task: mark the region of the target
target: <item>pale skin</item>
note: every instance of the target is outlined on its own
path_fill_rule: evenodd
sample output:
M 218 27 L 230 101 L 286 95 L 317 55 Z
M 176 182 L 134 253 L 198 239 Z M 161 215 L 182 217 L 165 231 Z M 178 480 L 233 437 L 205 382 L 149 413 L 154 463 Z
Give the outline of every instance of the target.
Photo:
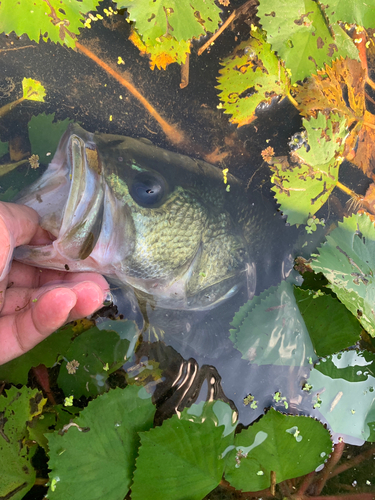
M 37 268 L 13 261 L 8 271 L 8 263 L 14 247 L 24 244 L 42 244 L 50 241 L 49 235 L 39 226 L 37 213 L 29 207 L 8 203 L 0 202 L 0 365 L 21 355 L 29 350 L 67 322 L 88 316 L 101 307 L 109 292 L 109 285 L 101 275 L 94 273 L 73 273 Z

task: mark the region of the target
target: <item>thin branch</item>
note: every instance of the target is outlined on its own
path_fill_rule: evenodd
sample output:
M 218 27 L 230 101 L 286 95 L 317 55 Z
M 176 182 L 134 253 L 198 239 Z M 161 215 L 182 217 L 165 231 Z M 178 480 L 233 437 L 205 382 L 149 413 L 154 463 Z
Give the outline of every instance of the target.
M 322 471 L 317 475 L 317 479 L 315 482 L 315 489 L 314 494 L 319 495 L 320 494 L 327 482 L 332 476 L 332 472 L 334 468 L 337 464 L 341 458 L 345 447 L 345 441 L 340 441 L 334 445 L 334 449 L 331 455 L 327 461 Z
M 358 465 L 365 460 L 369 459 L 373 455 L 375 455 L 375 446 L 374 446 L 362 453 L 340 465 L 335 468 L 332 472 L 331 477 L 333 477 L 349 469 Z
M 92 60 L 113 77 L 122 85 L 140 102 L 159 124 L 169 140 L 175 144 L 179 144 L 185 142 L 184 134 L 171 125 L 165 120 L 161 116 L 156 110 L 134 86 L 127 80 L 108 65 L 86 47 L 77 42 L 76 41 L 76 46 L 81 52 Z
M 236 10 L 234 10 L 227 20 L 223 23 L 223 24 L 214 34 L 198 51 L 198 56 L 199 56 L 212 44 L 236 17 Z

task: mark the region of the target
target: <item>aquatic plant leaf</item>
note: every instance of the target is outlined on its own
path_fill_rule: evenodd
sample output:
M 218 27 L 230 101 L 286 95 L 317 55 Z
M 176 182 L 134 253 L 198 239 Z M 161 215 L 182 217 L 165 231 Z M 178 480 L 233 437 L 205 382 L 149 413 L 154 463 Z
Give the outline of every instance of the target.
M 13 360 L 0 366 L 0 379 L 9 383 L 16 384 L 27 384 L 28 378 L 28 374 L 31 368 L 43 364 L 47 367 L 51 367 L 59 360 L 60 356 L 65 354 L 75 334 L 72 325 L 68 325 L 59 329 L 36 346 L 32 350 Z
M 160 37 L 156 40 L 148 40 L 145 44 L 137 31 L 133 29 L 129 38 L 142 54 L 148 55 L 150 59 L 150 68 L 154 71 L 155 66 L 159 69 L 166 69 L 167 65 L 175 62 L 179 64 L 184 64 L 188 53 L 190 53 L 190 42 L 184 40 L 178 41 L 171 35 Z
M 235 316 L 231 324 L 235 328 L 230 330 L 230 338 L 235 346 L 242 354 L 242 358 L 260 365 L 275 365 L 302 366 L 307 358 L 314 355 L 313 348 L 304 322 L 296 303 L 293 291 L 293 285 L 283 280 L 278 287 L 272 287 L 249 301 L 243 306 Z
M 46 93 L 44 86 L 39 81 L 28 78 L 24 78 L 22 82 L 23 96 L 24 99 L 35 101 L 44 102 L 44 98 Z
M 125 357 L 128 350 L 129 344 L 129 340 L 121 340 L 116 332 L 104 331 L 94 327 L 78 336 L 71 344 L 64 357 L 57 381 L 59 386 L 63 389 L 65 395 L 77 398 L 83 396 L 95 396 L 107 391 L 108 387 L 106 382 L 110 373 L 116 367 L 120 368 L 125 361 Z
M 55 121 L 55 114 L 48 114 L 42 113 L 31 118 L 28 125 L 29 134 L 29 138 L 31 145 L 31 152 L 38 155 L 41 163 L 49 163 L 53 157 L 61 137 L 72 120 L 66 119 L 62 121 Z
M 8 142 L 4 142 L 0 141 L 0 158 L 8 152 Z
M 270 487 L 271 472 L 275 473 L 276 483 L 309 473 L 325 462 L 332 450 L 332 444 L 329 431 L 319 422 L 311 418 L 302 416 L 286 416 L 271 408 L 260 420 L 235 436 L 234 445 L 227 450 L 226 459 L 225 478 L 234 488 L 245 491 L 258 491 Z
M 281 206 L 282 212 L 288 216 L 288 223 L 293 224 L 306 223 L 309 215 L 315 214 L 327 200 L 337 183 L 339 167 L 343 159 L 340 155 L 344 148 L 344 140 L 347 134 L 346 120 L 335 113 L 328 117 L 319 112 L 316 118 L 311 117 L 309 121 L 304 118 L 303 122 L 308 138 L 308 144 L 293 152 L 290 162 L 284 157 L 271 158 L 268 162 L 273 172 L 271 180 L 275 185 L 272 189 L 275 193 L 277 201 Z
M 32 40 L 39 42 L 41 35 L 45 41 L 49 39 L 55 43 L 66 44 L 68 47 L 75 48 L 75 35 L 79 35 L 79 29 L 83 27 L 84 15 L 90 11 L 95 10 L 100 0 L 41 0 L 37 2 L 30 0 L 20 0 L 16 2 L 12 0 L 2 0 L 0 6 L 0 32 L 4 32 L 8 34 L 13 31 L 19 36 L 25 34 Z
M 285 66 L 291 70 L 291 83 L 301 81 L 328 63 L 340 56 L 345 57 L 350 55 L 347 44 L 339 45 L 342 38 L 332 36 L 318 3 L 312 0 L 274 0 L 260 3 L 257 14 L 261 21 L 261 25 L 267 31 L 267 40 L 279 57 L 285 61 Z
M 216 5 L 214 0 L 191 0 L 188 2 L 182 2 L 179 0 L 119 0 L 117 3 L 117 9 L 126 8 L 129 13 L 129 19 L 135 23 L 135 27 L 145 44 L 149 41 L 155 42 L 158 38 L 168 35 L 173 36 L 178 42 L 183 41 L 187 41 L 204 35 L 208 32 L 214 32 L 218 27 L 221 20 L 219 15 L 221 11 Z
M 359 351 L 351 350 L 329 356 L 321 360 L 310 373 L 308 384 L 312 386 L 313 402 L 318 401 L 316 415 L 325 418 L 333 432 L 340 436 L 344 436 L 346 442 L 351 441 L 347 437 L 375 441 L 375 354 L 367 351 Z
M 44 405 L 47 401 L 37 389 L 11 387 L 10 389 L 5 391 L 0 397 L 1 432 L 0 447 L 0 497 L 15 500 L 21 500 L 34 484 L 36 475 L 35 471 L 31 463 L 31 459 L 37 447 L 28 448 L 26 441 L 29 438 L 28 429 L 28 423 L 34 417 L 40 414 Z
M 311 76 L 304 85 L 295 88 L 296 98 L 303 116 L 317 116 L 318 112 L 327 113 L 327 110 L 333 110 L 342 116 L 346 117 L 349 124 L 353 121 L 353 114 L 358 118 L 363 117 L 365 110 L 365 72 L 359 60 L 340 58 L 332 62 L 331 66 L 327 65 L 321 70 Z
M 261 103 L 270 104 L 274 97 L 286 95 L 288 87 L 287 83 L 288 79 L 285 70 L 271 48 L 270 44 L 266 42 L 259 31 L 252 31 L 252 37 L 248 40 L 243 42 L 237 47 L 232 55 L 223 60 L 217 87 L 221 91 L 219 97 L 223 104 L 225 112 L 232 115 L 230 121 L 241 126 L 249 123 L 256 118 L 256 109 Z
M 48 493 L 48 498 L 56 500 L 81 500 L 85 498 L 92 500 L 122 500 L 126 495 L 130 485 L 135 463 L 139 441 L 138 432 L 146 431 L 152 427 L 155 408 L 151 402 L 151 396 L 144 398 L 143 389 L 135 386 L 129 386 L 124 389 L 118 388 L 100 396 L 89 403 L 65 434 L 60 435 L 57 431 L 47 437 L 50 450 L 49 468 L 50 486 Z
M 362 328 L 360 324 L 347 308 L 336 299 L 330 295 L 324 294 L 320 295 L 309 290 L 304 290 L 298 287 L 294 287 L 294 293 L 298 306 L 307 328 L 316 354 L 320 357 L 329 355 L 344 349 L 353 345 L 359 341 Z
M 233 443 L 234 427 L 229 426 L 229 433 L 226 418 L 222 422 L 215 413 L 215 405 L 220 402 L 196 405 L 183 411 L 180 418 L 176 415 L 163 422 L 162 426 L 140 434 L 141 441 L 132 488 L 132 500 L 140 500 L 148 497 L 152 483 L 152 500 L 174 500 L 185 498 L 188 492 L 189 500 L 200 500 L 220 483 L 224 468 L 225 462 L 221 455 L 227 447 Z M 228 409 L 227 416 L 233 413 L 227 404 Z
M 374 314 L 375 292 L 374 274 L 375 270 L 375 230 L 374 225 L 369 216 L 365 214 L 357 214 L 343 220 L 334 231 L 327 236 L 326 241 L 319 249 L 319 255 L 311 262 L 311 267 L 317 272 L 322 272 L 330 283 L 329 287 L 334 291 L 339 299 L 357 318 L 371 336 L 375 338 L 375 319 Z
M 370 0 L 365 2 L 359 2 L 356 0 L 330 0 L 326 6 L 324 1 L 322 7 L 330 22 L 331 23 L 338 21 L 354 24 L 368 28 L 373 28 L 375 24 L 375 4 L 374 0 Z

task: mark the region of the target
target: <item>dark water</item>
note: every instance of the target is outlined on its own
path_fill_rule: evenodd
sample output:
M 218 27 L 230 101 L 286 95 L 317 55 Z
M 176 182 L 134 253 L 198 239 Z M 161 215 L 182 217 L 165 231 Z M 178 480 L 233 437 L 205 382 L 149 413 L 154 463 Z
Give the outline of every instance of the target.
M 129 27 L 121 15 L 92 24 L 92 29 L 84 32 L 79 41 L 120 71 L 129 72 L 133 83 L 169 122 L 176 124 L 190 139 L 192 145 L 178 148 L 168 141 L 157 124 L 134 98 L 109 75 L 82 54 L 50 43 L 37 45 L 24 38 L 1 36 L 0 62 L 3 74 L 0 78 L 0 106 L 19 97 L 22 78 L 27 77 L 41 81 L 47 90 L 46 103 L 24 102 L 0 121 L 0 140 L 13 142 L 20 151 L 29 152 L 28 123 L 31 117 L 43 113 L 55 113 L 55 120 L 69 119 L 79 123 L 85 130 L 147 138 L 160 147 L 199 158 L 231 140 L 230 155 L 217 166 L 226 168 L 246 186 L 251 185 L 244 192 L 249 205 L 260 199 L 265 207 L 264 231 L 268 235 L 263 254 L 257 257 L 257 293 L 285 279 L 291 284 L 301 284 L 301 279 L 292 266 L 295 255 L 307 256 L 323 238 L 323 228 L 309 239 L 305 231 L 288 227 L 278 212 L 271 193 L 268 167 L 262 164 L 261 151 L 271 145 L 277 155 L 286 154 L 288 140 L 301 126 L 298 114 L 287 101 L 276 103 L 264 112 L 254 124 L 238 129 L 228 123 L 228 117 L 216 108 L 219 103 L 215 88 L 220 59 L 231 52 L 241 34 L 226 32 L 210 51 L 198 57 L 194 49 L 190 59 L 190 83 L 186 89 L 179 89 L 180 74 L 178 65 L 169 66 L 166 71 L 150 71 L 147 60 L 143 58 L 128 40 Z M 258 328 L 263 320 L 258 321 L 253 343 L 245 357 L 234 346 L 229 337 L 230 323 L 238 309 L 250 298 L 246 286 L 222 307 L 201 311 L 183 311 L 158 308 L 146 300 L 141 303 L 130 288 L 121 291 L 114 287 L 113 291 L 118 314 L 136 321 L 143 333 L 142 342 L 125 367 L 134 371 L 134 366 L 156 359 L 164 369 L 165 381 L 153 387 L 154 399 L 158 406 L 158 422 L 193 402 L 213 398 L 225 399 L 239 414 L 239 422 L 246 426 L 262 414 L 265 408 L 272 406 L 282 411 L 284 405 L 275 402 L 274 395 L 278 390 L 289 402 L 288 413 L 320 415 L 312 407 L 311 396 L 301 389 L 310 371 L 310 362 L 316 359 L 309 337 L 287 291 L 281 289 L 276 297 L 281 311 L 264 318 L 264 329 Z M 5 195 L 10 188 L 22 189 L 41 174 L 25 165 L 0 180 L 0 195 Z M 333 201 L 322 214 L 329 222 L 342 216 L 346 199 L 334 192 Z M 347 183 L 355 182 L 357 192 L 365 191 L 367 180 L 355 176 L 355 181 L 348 178 Z M 115 328 L 115 322 L 101 318 L 97 323 L 103 328 Z M 257 408 L 252 408 L 243 401 L 251 394 L 257 402 Z M 357 437 L 352 437 L 348 430 L 347 443 L 359 444 Z M 125 60 L 125 66 L 115 65 L 119 55 Z M 263 331 L 270 332 L 268 342 L 264 341 Z M 341 168 L 345 175 L 351 171 L 349 166 Z

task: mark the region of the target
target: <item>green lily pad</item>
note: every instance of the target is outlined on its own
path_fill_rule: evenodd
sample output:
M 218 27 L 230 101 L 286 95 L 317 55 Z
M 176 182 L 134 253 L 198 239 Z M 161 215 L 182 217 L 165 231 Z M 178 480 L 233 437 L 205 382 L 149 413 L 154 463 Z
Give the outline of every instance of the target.
M 0 475 L 1 479 L 0 484 L 0 498 L 16 500 L 21 500 L 34 484 L 36 475 L 35 471 L 31 463 L 31 458 L 36 450 L 36 446 L 29 447 L 25 442 L 29 439 L 28 428 L 28 423 L 34 417 L 40 414 L 46 401 L 38 390 L 25 387 L 19 389 L 12 387 L 0 397 L 0 414 L 1 418 L 0 427 L 1 432 L 0 441 L 0 458 L 1 468 Z
M 375 230 L 373 222 L 366 214 L 357 214 L 348 218 L 344 218 L 343 222 L 327 237 L 327 241 L 319 248 L 319 254 L 313 261 L 311 266 L 315 271 L 323 273 L 330 283 L 329 287 L 334 291 L 339 299 L 358 319 L 362 325 L 372 337 L 375 337 L 375 319 L 373 310 L 375 301 L 375 285 L 374 281 L 375 263 Z
M 132 478 L 139 441 L 138 432 L 146 431 L 152 427 L 155 409 L 150 398 L 139 397 L 139 393 L 143 391 L 134 385 L 125 389 L 115 389 L 92 400 L 63 436 L 56 432 L 48 436 L 48 443 L 50 450 L 50 487 L 48 491 L 48 498 L 55 500 L 81 500 L 85 498 L 92 500 L 122 500 L 127 494 Z
M 181 416 L 175 415 L 170 419 L 165 421 L 161 427 L 157 427 L 141 434 L 141 445 L 132 487 L 132 500 L 142 500 L 150 497 L 150 483 L 152 486 L 152 500 L 175 500 L 187 497 L 191 500 L 200 500 L 220 483 L 224 469 L 225 461 L 221 456 L 225 449 L 233 443 L 234 425 L 232 418 L 233 413 L 229 406 L 221 402 L 216 402 L 197 405 L 193 405 L 190 409 L 182 411 Z
M 64 358 L 57 381 L 59 386 L 63 389 L 65 395 L 77 398 L 83 396 L 95 396 L 103 393 L 108 390 L 108 386 L 106 382 L 110 373 L 121 367 L 124 364 L 129 345 L 129 341 L 120 339 L 118 334 L 115 332 L 100 330 L 95 327 L 83 333 L 73 341 Z
M 52 159 L 61 138 L 68 126 L 72 121 L 68 119 L 61 121 L 54 121 L 55 113 L 47 115 L 44 113 L 32 117 L 28 125 L 32 154 L 38 155 L 42 163 L 49 163 Z
M 301 81 L 338 57 L 351 57 L 353 49 L 346 42 L 346 37 L 344 31 L 334 38 L 331 33 L 320 8 L 320 4 L 312 0 L 268 0 L 259 3 L 258 13 L 262 26 L 267 31 L 267 40 L 279 57 L 285 61 L 286 68 L 291 69 L 291 83 L 293 84 L 297 81 Z
M 44 86 L 38 81 L 34 80 L 30 78 L 24 78 L 22 82 L 23 96 L 24 99 L 41 102 L 44 102 L 44 98 L 46 93 Z
M 326 6 L 324 2 L 322 6 L 326 15 L 331 23 L 338 21 L 349 23 L 353 23 L 366 28 L 373 28 L 375 24 L 375 4 L 374 0 L 366 0 L 366 2 L 359 2 L 356 0 L 330 0 Z
M 354 345 L 360 338 L 360 334 L 362 329 L 360 324 L 347 308 L 331 295 L 321 294 L 295 287 L 294 292 L 298 306 L 307 328 L 316 353 L 320 357 L 329 355 Z
M 246 303 L 235 315 L 231 324 L 234 328 L 230 330 L 230 338 L 235 346 L 242 354 L 242 358 L 254 362 L 259 365 L 269 364 L 274 365 L 301 366 L 305 364 L 308 357 L 315 357 L 309 334 L 297 305 L 292 285 L 284 281 L 277 287 L 272 287 Z
M 234 445 L 228 447 L 224 454 L 226 461 L 225 478 L 234 488 L 245 491 L 258 491 L 269 487 L 271 483 L 271 470 L 275 475 L 277 483 L 309 473 L 325 462 L 332 450 L 332 444 L 329 431 L 319 422 L 309 417 L 284 415 L 271 409 L 260 420 L 235 436 Z
M 257 106 L 261 103 L 269 104 L 274 97 L 287 94 L 287 78 L 285 70 L 272 50 L 270 44 L 265 41 L 263 35 L 258 31 L 251 31 L 252 38 L 243 42 L 235 49 L 234 53 L 222 62 L 223 67 L 218 78 L 218 88 L 221 92 L 219 97 L 223 104 L 225 112 L 232 115 L 231 122 L 236 123 L 240 126 L 251 122 L 255 117 Z
M 289 224 L 297 224 L 306 223 L 310 214 L 315 214 L 324 204 L 337 184 L 339 167 L 343 159 L 338 155 L 343 151 L 345 137 L 347 132 L 345 119 L 333 114 L 329 117 L 319 113 L 316 118 L 311 117 L 309 121 L 304 118 L 303 122 L 308 138 L 308 145 L 302 147 L 293 153 L 292 158 L 294 163 L 287 161 L 283 157 L 271 159 L 269 163 L 273 172 L 271 180 L 275 185 L 272 189 L 283 213 L 287 215 Z
M 15 384 L 27 384 L 28 378 L 28 374 L 31 368 L 36 367 L 42 363 L 47 367 L 52 367 L 60 358 L 60 356 L 65 354 L 75 334 L 73 324 L 63 327 L 36 346 L 32 350 L 13 360 L 0 366 L 0 380 Z
M 323 358 L 314 368 L 311 372 L 308 382 L 314 395 L 314 401 L 318 402 L 317 408 L 326 420 L 333 432 L 345 437 L 345 441 L 348 441 L 348 436 L 360 440 L 375 441 L 375 354 L 370 352 L 352 350 Z
M 2 0 L 0 7 L 0 32 L 4 32 L 8 34 L 13 31 L 19 36 L 26 34 L 32 40 L 39 42 L 41 34 L 45 40 L 49 39 L 56 43 L 65 44 L 71 48 L 75 47 L 75 35 L 79 34 L 79 29 L 83 27 L 84 15 L 98 6 L 100 0 L 50 0 L 47 2 L 31 2 L 28 0 L 19 0 L 15 2 L 11 0 Z

